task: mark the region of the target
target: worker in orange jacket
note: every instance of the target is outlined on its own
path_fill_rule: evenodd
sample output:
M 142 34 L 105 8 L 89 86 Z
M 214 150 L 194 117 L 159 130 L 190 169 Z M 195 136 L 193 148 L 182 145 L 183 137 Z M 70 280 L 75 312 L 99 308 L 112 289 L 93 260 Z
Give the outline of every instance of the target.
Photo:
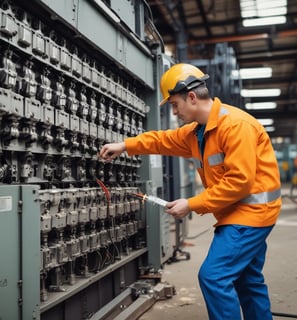
M 262 125 L 254 118 L 243 110 L 223 103 L 217 98 L 211 99 L 206 85 L 207 75 L 193 65 L 180 63 L 173 66 L 163 74 L 160 85 L 163 98 L 161 105 L 170 102 L 174 114 L 186 124 L 174 130 L 149 131 L 127 139 L 123 142 L 104 145 L 98 155 L 105 161 L 110 162 L 126 150 L 129 155 L 144 154 L 157 154 L 183 157 L 196 159 L 197 169 L 205 188 L 203 192 L 187 199 L 177 199 L 168 203 L 165 211 L 176 218 L 183 218 L 192 211 L 202 214 L 213 213 L 216 219 L 214 236 L 207 256 L 200 269 L 198 276 L 201 289 L 205 299 L 210 320 L 241 320 L 240 305 L 245 320 L 271 320 L 272 316 L 267 287 L 264 282 L 262 270 L 265 261 L 266 239 L 273 227 L 279 214 L 281 205 L 280 180 L 278 165 L 269 137 Z

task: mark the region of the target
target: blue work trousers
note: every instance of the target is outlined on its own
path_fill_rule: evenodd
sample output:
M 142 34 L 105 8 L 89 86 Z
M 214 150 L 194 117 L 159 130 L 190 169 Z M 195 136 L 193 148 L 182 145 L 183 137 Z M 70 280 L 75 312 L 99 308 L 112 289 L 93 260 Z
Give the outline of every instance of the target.
M 238 225 L 217 226 L 214 233 L 214 237 L 207 256 L 200 269 L 198 276 L 200 285 L 206 304 L 210 320 L 241 320 L 241 315 L 240 306 L 245 320 L 272 320 L 272 314 L 270 308 L 270 302 L 267 287 L 264 282 L 262 271 L 265 260 L 266 248 L 266 239 L 273 227 L 250 227 Z

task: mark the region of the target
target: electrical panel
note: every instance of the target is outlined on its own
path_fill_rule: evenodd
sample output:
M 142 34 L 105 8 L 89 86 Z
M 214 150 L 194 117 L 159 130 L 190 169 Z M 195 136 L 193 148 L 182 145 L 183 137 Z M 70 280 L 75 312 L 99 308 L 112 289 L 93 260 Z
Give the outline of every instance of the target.
M 167 221 L 159 207 L 146 207 L 134 194 L 147 191 L 159 196 L 163 186 L 161 164 L 147 174 L 151 163 L 139 156 L 129 156 L 126 152 L 109 165 L 97 158 L 98 151 L 103 144 L 122 141 L 127 137 L 134 136 L 152 127 L 156 130 L 159 123 L 158 112 L 147 114 L 159 101 L 158 82 L 161 68 L 159 60 L 160 48 L 151 45 L 148 34 L 146 42 L 142 41 L 144 29 L 138 34 L 133 29 L 135 25 L 140 26 L 149 20 L 145 1 L 138 1 L 135 7 L 128 1 L 129 7 L 120 7 L 116 10 L 105 1 L 85 0 L 67 1 L 36 0 L 28 2 L 0 0 L 0 119 L 1 123 L 0 140 L 0 226 L 6 240 L 1 245 L 0 292 L 0 316 L 1 320 L 22 319 L 88 319 L 146 272 L 158 269 L 171 254 Z M 121 21 L 121 11 L 127 17 L 136 19 L 130 28 Z M 156 232 L 160 241 L 155 244 Z

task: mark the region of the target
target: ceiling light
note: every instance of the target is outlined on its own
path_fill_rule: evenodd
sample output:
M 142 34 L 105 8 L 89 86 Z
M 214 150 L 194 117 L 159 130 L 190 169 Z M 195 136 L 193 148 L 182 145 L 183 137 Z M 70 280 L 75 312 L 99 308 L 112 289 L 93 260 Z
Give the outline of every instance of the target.
M 273 126 L 268 126 L 266 127 L 265 128 L 266 132 L 274 132 L 275 131 L 275 127 Z
M 272 119 L 256 119 L 264 126 L 271 126 L 274 122 L 274 120 Z
M 270 25 L 281 24 L 286 23 L 287 5 L 287 0 L 240 0 L 241 13 L 241 17 L 245 19 L 242 22 L 244 27 L 252 27 L 262 25 Z
M 241 92 L 241 96 L 244 97 L 273 97 L 278 96 L 281 94 L 281 90 L 279 88 L 276 88 L 272 89 L 242 89 Z
M 287 9 L 286 7 L 283 7 L 279 8 L 268 8 L 256 10 L 255 8 L 243 11 L 241 13 L 242 18 L 249 18 L 258 16 L 259 17 L 264 17 L 277 16 L 286 15 L 287 13 Z
M 242 22 L 244 27 L 251 27 L 267 25 L 285 24 L 286 22 L 286 17 L 284 16 L 274 16 L 270 17 L 261 18 L 249 19 L 244 19 Z
M 247 103 L 245 104 L 245 108 L 249 110 L 262 109 L 275 109 L 277 106 L 278 105 L 274 102 L 260 102 L 256 103 Z
M 262 67 L 260 68 L 243 68 L 239 70 L 232 70 L 232 74 L 231 74 L 234 79 L 239 79 L 237 78 L 244 79 L 251 79 L 268 78 L 272 76 L 272 68 L 270 67 Z
M 286 7 L 287 5 L 287 0 L 240 0 L 240 6 L 242 11 L 246 10 L 250 8 L 255 8 L 259 9 L 281 7 Z

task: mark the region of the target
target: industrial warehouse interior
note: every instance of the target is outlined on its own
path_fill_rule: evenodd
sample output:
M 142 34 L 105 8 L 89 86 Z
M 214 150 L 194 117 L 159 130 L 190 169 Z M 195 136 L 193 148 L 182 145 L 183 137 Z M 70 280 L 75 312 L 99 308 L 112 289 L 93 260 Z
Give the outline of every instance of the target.
M 296 142 L 296 57 L 297 45 L 296 17 L 297 5 L 294 1 L 246 1 L 242 0 L 232 1 L 219 0 L 215 1 L 192 0 L 184 1 L 159 1 L 148 1 L 152 12 L 154 23 L 163 40 L 165 48 L 181 61 L 190 61 L 201 67 L 212 65 L 216 77 L 225 73 L 224 79 L 216 79 L 213 89 L 215 95 L 224 97 L 233 100 L 238 94 L 238 86 L 243 91 L 237 101 L 253 115 L 264 122 L 272 138 L 284 139 L 289 142 Z M 238 75 L 240 75 L 241 84 L 237 86 Z M 266 93 L 264 89 L 273 90 Z M 260 90 L 255 92 L 248 90 Z
M 156 155 L 132 155 L 127 150 L 111 161 L 105 161 L 97 155 L 105 145 L 121 142 L 151 130 L 181 129 L 184 124 L 175 116 L 169 103 L 159 107 L 162 96 L 160 84 L 164 72 L 179 63 L 191 64 L 209 76 L 206 84 L 212 97 L 218 97 L 223 103 L 238 107 L 254 117 L 262 124 L 271 141 L 280 178 L 282 204 L 279 216 L 267 241 L 266 259 L 263 272 L 268 289 L 273 320 L 297 318 L 297 11 L 297 2 L 292 0 L 116 0 L 0 0 L 0 235 L 0 320 L 159 320 L 163 319 L 206 320 L 210 318 L 197 276 L 213 239 L 216 221 L 212 213 L 198 214 L 194 211 L 182 218 L 176 218 L 165 212 L 167 203 L 179 199 L 190 199 L 203 193 L 207 187 L 199 175 L 199 159 Z M 237 320 L 223 315 L 218 320 Z

